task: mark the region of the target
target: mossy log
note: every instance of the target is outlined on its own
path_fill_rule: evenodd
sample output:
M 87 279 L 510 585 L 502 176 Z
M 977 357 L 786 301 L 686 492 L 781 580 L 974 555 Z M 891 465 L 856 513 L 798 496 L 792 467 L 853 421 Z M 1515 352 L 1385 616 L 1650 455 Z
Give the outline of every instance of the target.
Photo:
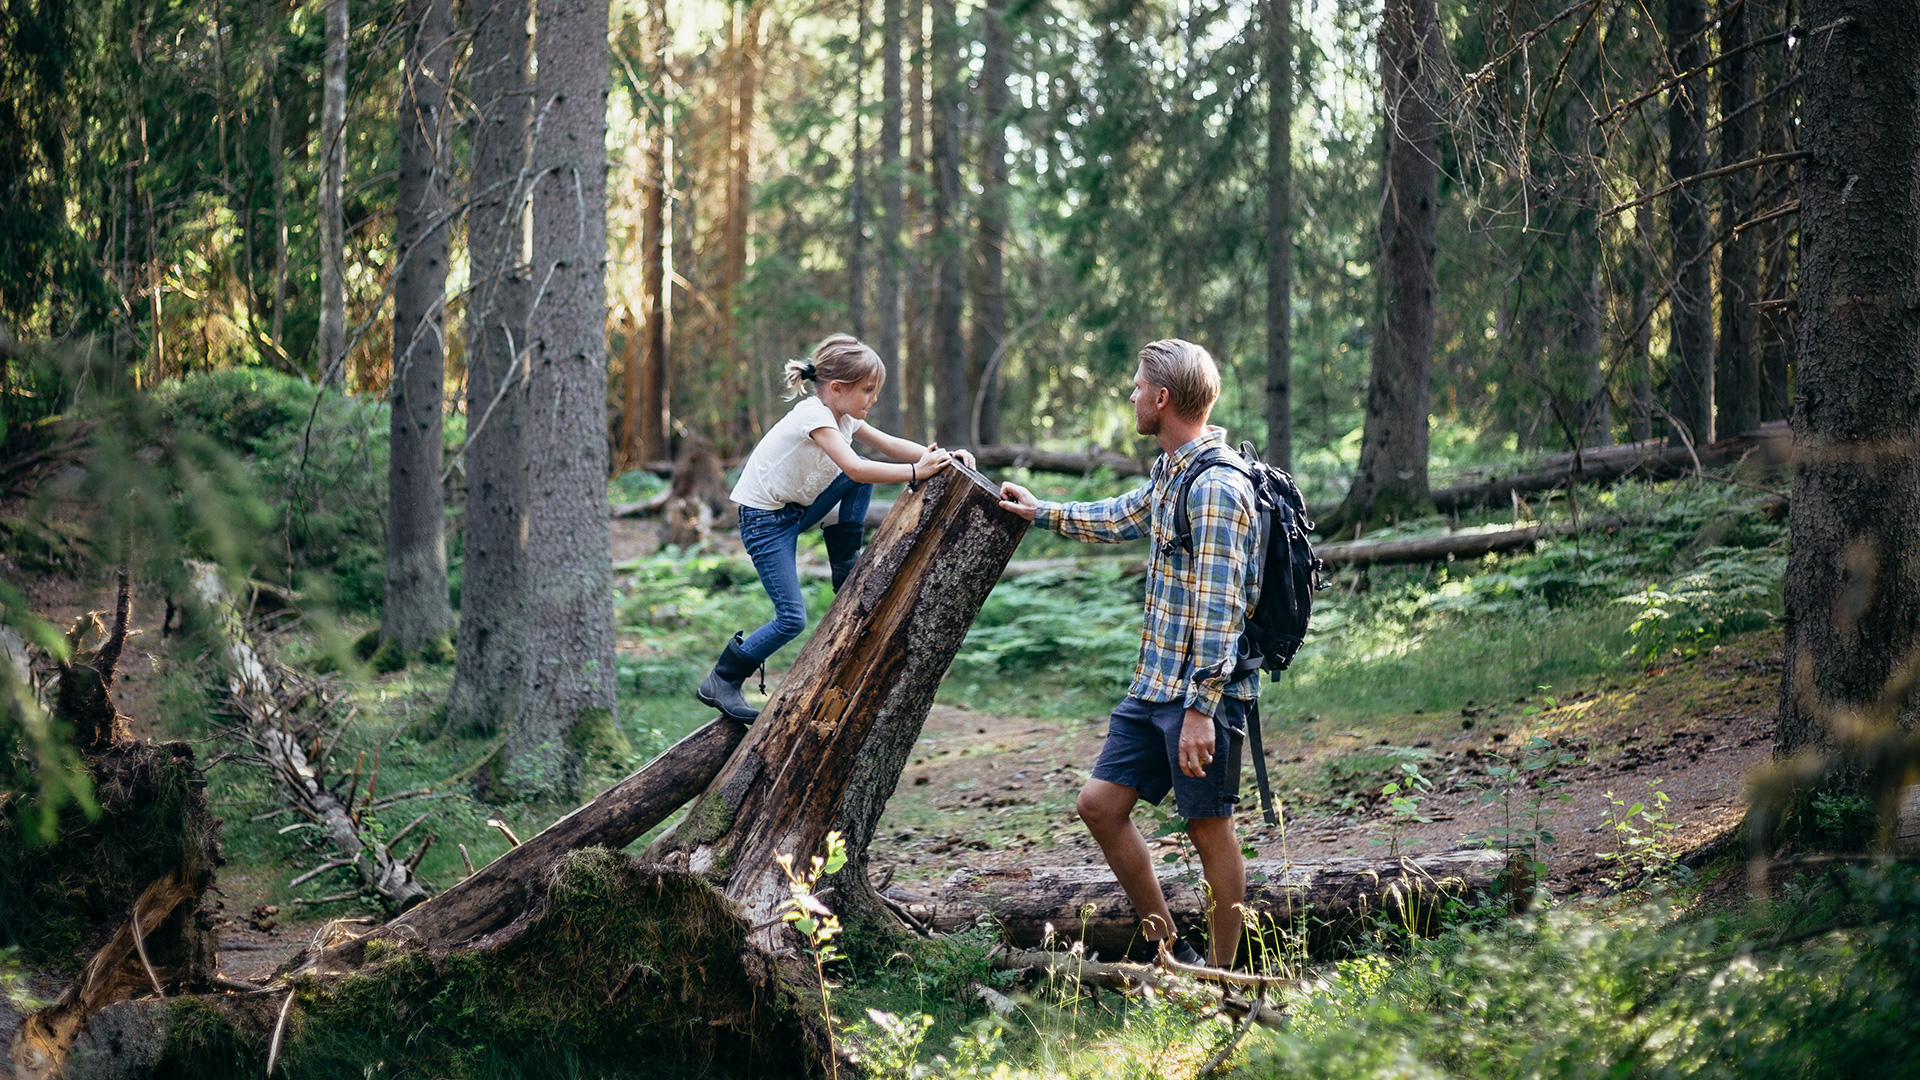
M 1393 924 L 1421 931 L 1431 928 L 1435 912 L 1449 899 L 1489 893 L 1503 884 L 1509 858 L 1501 851 L 1466 850 L 1426 855 L 1306 863 L 1274 860 L 1248 862 L 1248 905 L 1255 913 L 1286 931 L 1304 916 L 1308 933 L 1320 943 L 1350 933 L 1383 912 Z M 1078 940 L 1107 957 L 1119 957 L 1139 943 L 1137 916 L 1110 870 L 1102 865 L 957 872 L 931 896 L 893 885 L 885 895 L 933 931 L 952 932 L 987 916 L 1000 928 L 1011 946 L 1040 949 Z M 1207 900 L 1196 873 L 1168 872 L 1160 881 L 1176 921 L 1185 930 L 1204 929 Z
M 865 847 L 923 726 L 937 689 L 986 597 L 1027 528 L 1027 521 L 1000 508 L 997 485 L 957 463 L 904 492 L 742 745 L 672 833 L 656 842 L 649 856 L 707 877 L 739 906 L 762 947 L 775 952 L 784 947 L 786 931 L 776 912 L 790 892 L 775 855 L 790 854 L 800 860 L 820 852 L 829 830 L 846 834 L 850 866 L 837 879 L 834 906 L 880 905 L 865 882 Z

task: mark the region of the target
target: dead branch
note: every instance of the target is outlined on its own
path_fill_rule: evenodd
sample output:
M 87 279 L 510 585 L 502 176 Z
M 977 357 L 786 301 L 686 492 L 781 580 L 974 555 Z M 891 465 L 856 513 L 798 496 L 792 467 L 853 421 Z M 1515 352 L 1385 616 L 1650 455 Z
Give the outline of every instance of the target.
M 1601 218 L 1608 218 L 1657 199 L 1689 185 L 1755 168 L 1806 159 L 1811 156 L 1811 151 L 1790 151 L 1759 156 L 1745 161 L 1699 173 L 1673 182 L 1628 202 L 1609 207 L 1602 212 Z

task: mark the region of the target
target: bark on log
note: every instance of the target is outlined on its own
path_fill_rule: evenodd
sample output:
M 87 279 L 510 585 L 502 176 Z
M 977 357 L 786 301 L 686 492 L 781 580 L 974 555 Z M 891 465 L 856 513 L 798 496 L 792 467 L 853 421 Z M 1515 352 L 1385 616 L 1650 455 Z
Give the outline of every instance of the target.
M 370 936 L 419 942 L 437 949 L 449 948 L 498 930 L 531 911 L 566 853 L 596 845 L 619 851 L 704 790 L 748 730 L 737 722 L 721 717 L 690 734 L 631 775 L 448 890 L 395 917 Z
M 1312 934 L 1330 937 L 1383 910 L 1399 925 L 1425 928 L 1439 905 L 1450 898 L 1488 890 L 1505 876 L 1507 854 L 1490 850 L 1467 850 L 1427 855 L 1305 863 L 1272 860 L 1248 862 L 1248 905 L 1283 929 L 1304 914 Z M 1057 943 L 1078 940 L 1104 955 L 1118 957 L 1139 940 L 1139 924 L 1133 909 L 1110 870 L 1103 866 L 1025 868 L 1001 871 L 959 870 L 931 897 L 894 885 L 884 894 L 936 932 L 953 932 L 987 915 L 997 924 L 1011 945 L 1021 948 L 1048 947 L 1049 932 Z M 1161 880 L 1172 913 L 1183 930 L 1202 927 L 1207 903 L 1196 875 L 1169 874 Z
M 1516 494 L 1525 495 L 1578 483 L 1607 485 L 1625 478 L 1673 479 L 1695 471 L 1696 455 L 1700 469 L 1718 468 L 1743 461 L 1768 466 L 1785 465 L 1791 456 L 1792 436 L 1785 421 L 1766 424 L 1754 431 L 1695 448 L 1669 446 L 1662 440 L 1563 454 L 1543 460 L 1533 471 L 1433 491 L 1435 507 L 1446 514 L 1477 506 L 1504 505 Z
M 774 856 L 785 852 L 801 860 L 820 851 L 828 830 L 849 829 L 849 853 L 858 857 L 918 735 L 937 689 L 976 614 L 1026 529 L 1026 521 L 999 508 L 997 484 L 956 464 L 905 492 L 744 742 L 674 831 L 655 844 L 649 855 L 707 876 L 739 905 L 760 946 L 776 952 L 788 931 L 776 921 L 776 909 L 790 894 Z

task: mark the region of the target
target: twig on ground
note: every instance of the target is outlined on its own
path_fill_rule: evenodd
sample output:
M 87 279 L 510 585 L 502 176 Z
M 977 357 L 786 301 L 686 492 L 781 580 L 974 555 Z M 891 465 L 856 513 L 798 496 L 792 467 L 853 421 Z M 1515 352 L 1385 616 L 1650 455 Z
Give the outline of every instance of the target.
M 270 1077 L 277 1061 L 288 1017 L 296 992 L 295 988 L 289 986 L 286 998 L 279 1012 L 271 1037 L 265 1073 Z
M 306 873 L 301 875 L 290 882 L 288 888 L 294 888 L 329 870 L 352 865 L 352 860 L 336 859 L 326 862 Z

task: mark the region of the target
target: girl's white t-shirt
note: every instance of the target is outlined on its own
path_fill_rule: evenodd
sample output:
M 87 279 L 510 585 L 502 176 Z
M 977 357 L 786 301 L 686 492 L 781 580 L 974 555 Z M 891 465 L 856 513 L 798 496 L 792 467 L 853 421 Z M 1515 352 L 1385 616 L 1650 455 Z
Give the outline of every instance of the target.
M 839 468 L 810 436 L 812 432 L 821 428 L 836 428 L 849 443 L 864 421 L 851 416 L 837 417 L 817 396 L 810 395 L 797 402 L 786 416 L 772 427 L 753 450 L 730 497 L 740 505 L 765 510 L 777 510 L 789 504 L 811 505 L 839 474 Z

